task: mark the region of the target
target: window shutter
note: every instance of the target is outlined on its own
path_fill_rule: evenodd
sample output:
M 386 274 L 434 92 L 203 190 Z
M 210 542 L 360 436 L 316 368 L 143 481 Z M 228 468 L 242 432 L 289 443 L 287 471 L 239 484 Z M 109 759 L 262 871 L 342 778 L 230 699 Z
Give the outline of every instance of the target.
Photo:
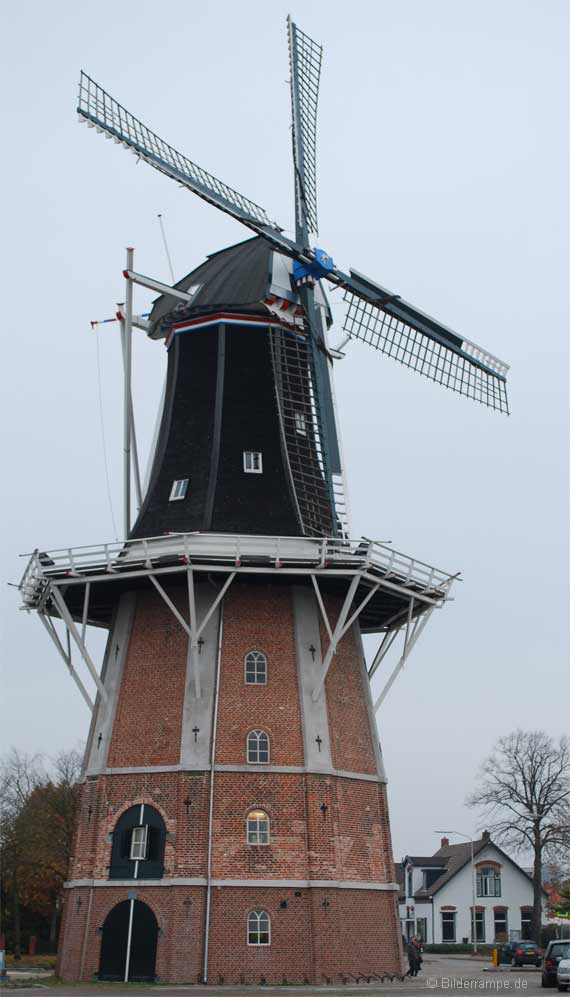
M 152 861 L 157 861 L 160 859 L 161 845 L 161 837 L 162 837 L 160 829 L 155 827 L 148 827 L 147 854 L 147 860 Z
M 128 829 L 123 831 L 121 835 L 120 852 L 120 859 L 130 859 L 130 850 L 132 833 L 132 829 Z

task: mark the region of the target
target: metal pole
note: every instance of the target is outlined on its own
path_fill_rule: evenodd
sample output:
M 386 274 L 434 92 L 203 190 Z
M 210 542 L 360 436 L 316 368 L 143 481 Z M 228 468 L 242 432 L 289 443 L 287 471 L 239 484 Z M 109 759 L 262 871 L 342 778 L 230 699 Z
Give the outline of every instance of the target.
M 130 531 L 130 510 L 131 502 L 130 498 L 131 478 L 130 470 L 131 448 L 131 420 L 130 415 L 131 381 L 132 331 L 132 315 L 133 293 L 132 281 L 126 276 L 125 311 L 124 362 L 124 538 L 127 539 Z M 133 268 L 134 249 L 129 247 L 126 251 L 126 270 L 130 272 Z
M 128 982 L 130 963 L 131 946 L 134 906 L 135 900 L 131 897 L 130 904 L 128 929 L 127 944 L 125 968 L 124 983 Z
M 132 394 L 132 384 L 129 401 L 130 427 L 134 476 L 134 480 L 137 503 L 137 509 L 140 510 L 142 503 L 142 491 L 136 432 Z M 125 318 L 119 318 L 121 341 L 121 345 L 123 360 L 123 368 L 125 371 L 125 344 L 126 340 L 125 331 Z M 133 318 L 132 326 L 136 324 Z
M 217 658 L 217 663 L 215 689 L 214 710 L 212 729 L 212 741 L 210 765 L 210 789 L 209 812 L 207 858 L 207 884 L 205 926 L 204 958 L 203 973 L 203 984 L 207 984 L 208 976 L 208 953 L 210 921 L 211 893 L 212 842 L 213 824 L 214 788 L 217 726 L 220 686 L 222 648 L 223 634 L 223 601 L 220 607 Z

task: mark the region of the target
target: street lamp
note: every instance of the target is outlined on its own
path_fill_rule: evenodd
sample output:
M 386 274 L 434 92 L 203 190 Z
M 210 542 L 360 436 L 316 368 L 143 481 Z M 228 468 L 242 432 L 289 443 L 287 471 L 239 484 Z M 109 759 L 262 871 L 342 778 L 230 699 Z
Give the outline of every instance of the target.
M 471 863 L 472 883 L 472 932 L 473 954 L 477 954 L 478 951 L 476 937 L 476 883 L 474 859 L 474 849 L 472 836 L 458 831 L 433 831 L 437 834 L 454 834 L 463 837 L 470 842 Z

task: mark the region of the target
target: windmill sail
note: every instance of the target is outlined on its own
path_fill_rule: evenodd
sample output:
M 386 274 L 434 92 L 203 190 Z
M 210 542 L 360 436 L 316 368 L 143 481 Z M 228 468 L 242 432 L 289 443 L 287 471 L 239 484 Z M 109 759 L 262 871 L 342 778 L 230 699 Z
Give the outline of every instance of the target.
M 146 162 L 164 174 L 179 182 L 205 200 L 227 213 L 266 238 L 279 249 L 292 256 L 292 249 L 298 250 L 295 244 L 282 235 L 278 226 L 271 222 L 265 210 L 197 165 L 163 140 L 129 112 L 86 74 L 82 70 L 80 78 L 78 105 L 77 110 L 81 120 L 112 137 L 117 142 L 130 149 Z
M 307 232 L 318 233 L 316 176 L 316 139 L 318 95 L 322 58 L 322 48 L 294 24 L 289 17 L 288 24 L 293 133 L 293 151 L 295 170 L 295 186 L 296 216 L 299 240 L 299 228 L 306 238 Z
M 395 295 L 351 269 L 349 278 L 342 274 L 341 286 L 345 287 L 344 299 L 348 306 L 343 328 L 347 335 L 364 341 L 388 356 L 441 385 L 505 414 L 509 412 L 506 388 L 506 375 L 509 369 L 508 365 L 477 345 L 463 338 Z

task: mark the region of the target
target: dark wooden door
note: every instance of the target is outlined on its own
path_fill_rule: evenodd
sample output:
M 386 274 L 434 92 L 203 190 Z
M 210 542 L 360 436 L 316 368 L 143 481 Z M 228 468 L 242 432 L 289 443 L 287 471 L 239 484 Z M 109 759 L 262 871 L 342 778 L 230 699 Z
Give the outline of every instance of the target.
M 133 910 L 128 981 L 154 981 L 155 969 L 158 928 L 155 916 L 150 908 L 142 902 L 135 900 Z M 109 913 L 104 921 L 99 973 L 99 979 L 121 981 L 125 979 L 129 922 L 130 917 L 131 901 L 127 900 L 116 905 Z

